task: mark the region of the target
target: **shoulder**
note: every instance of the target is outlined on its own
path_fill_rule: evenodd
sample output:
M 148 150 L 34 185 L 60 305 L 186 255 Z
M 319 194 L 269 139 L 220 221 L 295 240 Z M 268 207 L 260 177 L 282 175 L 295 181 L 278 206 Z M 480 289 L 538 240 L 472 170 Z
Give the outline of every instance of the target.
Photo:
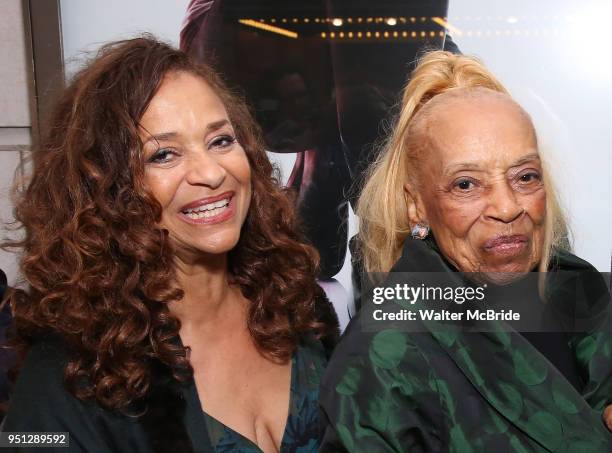
M 338 317 L 332 303 L 327 297 L 322 289 L 319 287 L 318 293 L 314 300 L 315 316 L 316 320 L 326 326 L 326 330 L 325 334 L 320 341 L 324 348 L 326 357 L 329 358 L 338 341 L 339 335 L 340 334 Z
M 596 270 L 594 266 L 587 261 L 573 254 L 569 251 L 560 248 L 556 248 L 553 253 L 549 269 L 557 271 L 584 271 L 595 272 Z
M 50 432 L 69 432 L 71 448 L 80 446 L 86 451 L 122 451 L 120 440 L 139 430 L 136 418 L 124 416 L 102 408 L 94 401 L 81 401 L 68 390 L 64 383 L 64 371 L 70 359 L 70 352 L 59 342 L 52 340 L 39 342 L 30 347 L 10 397 L 9 408 L 3 427 L 3 431 Z
M 388 329 L 375 332 L 363 331 L 358 315 L 350 323 L 331 359 L 321 384 L 319 400 L 324 436 L 322 452 L 342 446 L 352 452 L 359 443 L 363 448 L 375 451 L 404 450 L 406 445 L 413 446 L 420 451 L 438 451 L 441 445 L 437 438 L 445 425 L 433 372 L 428 352 L 430 336 Z M 414 412 L 415 407 L 421 408 Z
M 554 300 L 556 308 L 563 313 L 569 313 L 571 318 L 583 321 L 589 319 L 597 324 L 603 320 L 603 314 L 607 315 L 609 323 L 612 323 L 612 302 L 610 297 L 608 278 L 598 271 L 593 265 L 565 250 L 556 249 L 552 256 L 547 279 L 547 291 L 549 299 Z M 580 324 L 582 330 L 592 331 L 590 323 Z
M 70 418 L 74 415 L 81 415 L 89 409 L 66 389 L 64 383 L 64 371 L 69 359 L 69 353 L 58 341 L 38 341 L 30 349 L 21 368 L 11 395 L 5 428 L 9 430 L 44 431 L 56 424 L 63 419 Z
M 69 359 L 69 353 L 59 342 L 51 340 L 37 342 L 31 346 L 23 363 L 11 396 L 11 408 L 17 405 L 27 405 L 33 408 L 49 404 L 55 405 L 62 401 L 66 402 L 70 399 L 69 393 L 64 386 L 64 371 Z
M 405 332 L 394 329 L 387 329 L 374 332 L 366 331 L 362 326 L 360 320 L 361 312 L 351 320 L 329 362 L 322 386 L 333 392 L 338 391 L 338 387 L 349 380 L 357 378 L 361 381 L 369 381 L 372 385 L 376 381 L 395 378 L 409 373 L 414 382 L 425 379 L 430 368 L 428 356 L 431 349 L 436 347 L 436 343 L 430 335 Z

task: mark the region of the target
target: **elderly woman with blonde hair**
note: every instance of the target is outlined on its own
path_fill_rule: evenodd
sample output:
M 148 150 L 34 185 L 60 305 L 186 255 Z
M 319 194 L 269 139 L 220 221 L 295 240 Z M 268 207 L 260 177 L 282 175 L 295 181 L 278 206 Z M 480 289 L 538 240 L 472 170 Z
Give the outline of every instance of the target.
M 535 275 L 535 303 L 554 308 L 557 298 L 571 299 L 573 314 L 581 307 L 591 308 L 589 329 L 569 328 L 558 320 L 540 332 L 516 330 L 501 322 L 486 322 L 469 331 L 464 323 L 445 330 L 423 319 L 417 328 L 403 328 L 397 323 L 382 324 L 374 330 L 364 323 L 369 315 L 366 305 L 351 322 L 333 356 L 322 383 L 320 402 L 326 427 L 321 451 L 448 451 L 461 452 L 494 451 L 523 452 L 568 451 L 595 452 L 612 451 L 612 439 L 602 419 L 602 411 L 612 400 L 612 339 L 609 333 L 609 295 L 604 281 L 591 265 L 570 253 L 566 222 L 538 147 L 537 135 L 529 115 L 513 100 L 499 81 L 475 58 L 436 51 L 422 57 L 405 90 L 397 124 L 371 170 L 359 202 L 361 256 L 367 272 L 385 273 L 389 276 L 433 272 L 452 283 L 461 278 L 473 285 L 482 285 L 516 303 L 533 300 L 515 288 Z M 571 285 L 550 276 L 567 271 L 591 277 L 571 279 Z

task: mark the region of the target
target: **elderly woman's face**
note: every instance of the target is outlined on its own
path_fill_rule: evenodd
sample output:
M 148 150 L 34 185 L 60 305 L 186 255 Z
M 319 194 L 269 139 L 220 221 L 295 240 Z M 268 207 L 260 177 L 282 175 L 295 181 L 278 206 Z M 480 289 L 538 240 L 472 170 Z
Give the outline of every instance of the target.
M 145 183 L 163 208 L 162 220 L 160 226 L 167 229 L 179 253 L 212 254 L 225 253 L 236 245 L 250 204 L 251 194 L 250 166 L 244 150 L 236 140 L 236 136 L 223 103 L 207 83 L 200 78 L 188 73 L 180 72 L 168 74 L 150 103 L 140 122 L 145 165 Z
M 481 98 L 453 99 L 446 105 L 435 106 L 429 124 L 430 147 L 420 155 L 418 210 L 417 217 L 428 222 L 443 255 L 461 271 L 486 273 L 492 281 L 505 279 L 495 273 L 523 273 L 532 270 L 539 262 L 543 246 L 546 197 L 535 135 L 531 122 L 521 109 L 508 98 L 498 95 L 486 95 Z

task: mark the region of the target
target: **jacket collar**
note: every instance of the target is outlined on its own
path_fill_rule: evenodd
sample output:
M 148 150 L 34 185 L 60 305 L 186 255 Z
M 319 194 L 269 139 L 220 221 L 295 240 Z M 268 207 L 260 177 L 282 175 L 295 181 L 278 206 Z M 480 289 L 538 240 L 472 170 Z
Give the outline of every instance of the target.
M 493 321 L 486 332 L 466 332 L 435 329 L 434 322 L 425 325 L 443 349 L 480 394 L 504 419 L 506 423 L 512 424 L 545 450 L 553 452 L 563 448 L 563 437 L 569 431 L 597 434 L 596 426 L 602 426 L 600 415 L 591 409 L 583 398 L 556 368 L 534 347 L 517 332 L 498 328 Z M 450 285 L 460 282 L 459 274 L 440 255 L 433 241 L 423 241 L 407 238 L 402 255 L 391 272 L 429 272 L 446 273 Z M 566 265 L 571 268 L 585 269 L 589 264 L 569 254 L 563 254 L 555 258 L 558 265 Z
M 208 435 L 208 431 L 193 377 L 188 375 L 184 381 L 178 381 L 167 366 L 156 360 L 152 368 L 152 374 L 151 387 L 146 399 L 146 411 L 139 420 L 150 442 L 153 452 L 160 452 L 177 451 L 188 453 L 208 453 L 214 451 Z M 177 346 L 183 347 L 180 337 L 176 336 L 171 341 Z

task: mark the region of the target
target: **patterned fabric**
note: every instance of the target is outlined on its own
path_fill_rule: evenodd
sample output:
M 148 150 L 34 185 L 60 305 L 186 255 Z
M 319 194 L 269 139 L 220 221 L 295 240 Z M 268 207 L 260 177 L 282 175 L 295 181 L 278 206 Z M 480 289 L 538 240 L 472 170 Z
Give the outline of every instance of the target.
M 317 402 L 320 382 L 326 363 L 325 353 L 320 343 L 314 343 L 301 344 L 293 355 L 291 369 L 291 383 L 289 411 L 285 429 L 280 449 L 281 453 L 309 453 L 318 451 L 320 436 L 320 428 L 318 416 L 318 406 Z M 260 453 L 261 449 L 256 444 L 204 412 L 210 441 L 216 453 Z
M 320 400 L 325 428 L 321 451 L 380 452 L 561 452 L 598 453 L 612 451 L 612 437 L 603 424 L 600 411 L 612 401 L 612 339 L 608 333 L 572 335 L 568 345 L 576 359 L 583 385 L 579 393 L 550 362 L 519 333 L 498 331 L 486 332 L 436 331 L 413 333 L 391 330 L 363 332 L 358 315 L 351 322 L 332 357 L 321 386 Z M 424 242 L 408 239 L 397 270 L 406 272 L 450 270 L 435 251 Z M 557 261 L 569 268 L 589 265 L 571 254 L 557 256 Z

